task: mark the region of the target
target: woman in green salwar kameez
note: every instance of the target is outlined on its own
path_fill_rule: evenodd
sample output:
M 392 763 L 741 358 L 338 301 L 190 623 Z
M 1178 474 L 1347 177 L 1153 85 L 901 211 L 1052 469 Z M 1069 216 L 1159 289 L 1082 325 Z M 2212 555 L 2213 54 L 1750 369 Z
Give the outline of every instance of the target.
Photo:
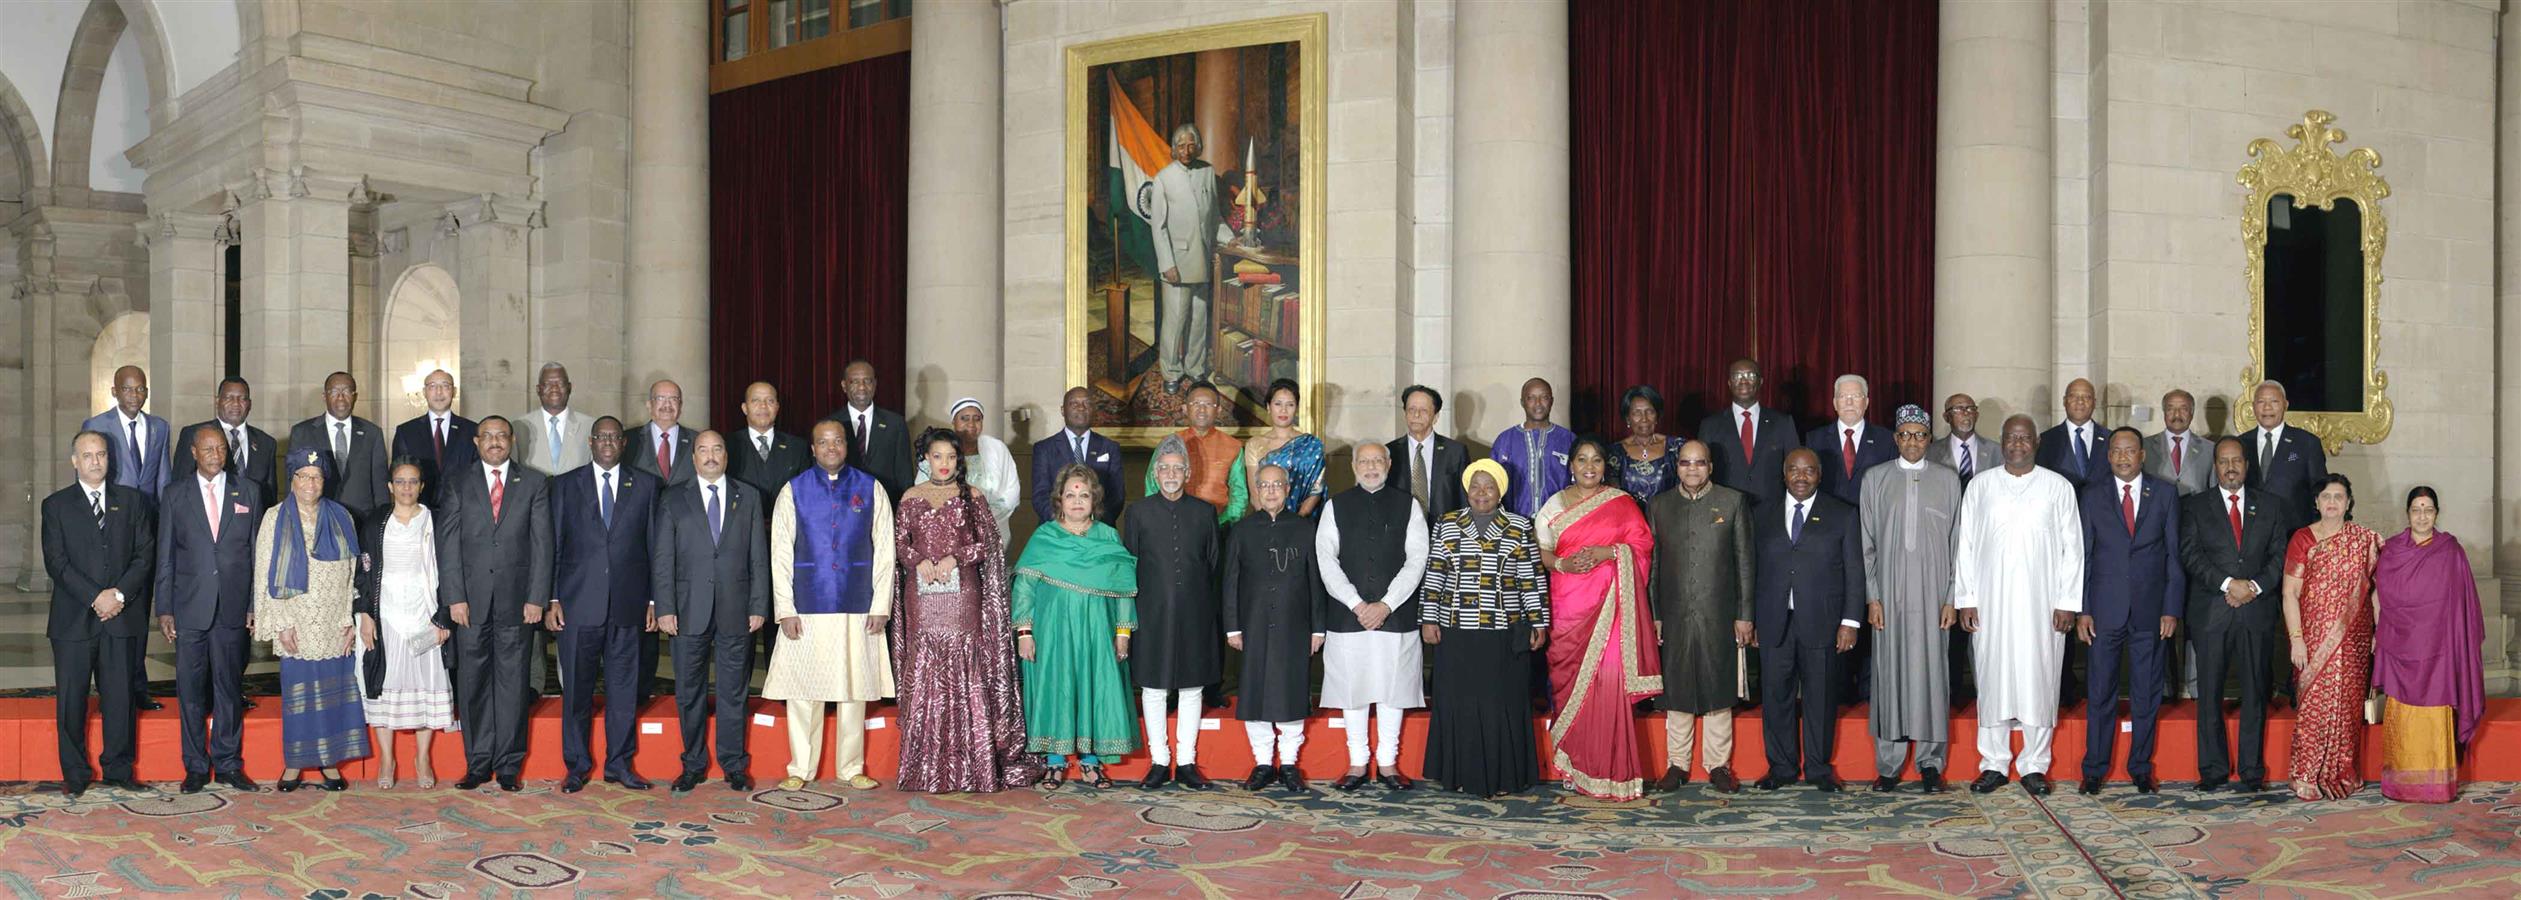
M 1131 703 L 1135 693 L 1127 668 L 1129 637 L 1135 625 L 1136 564 L 1114 530 L 1093 516 L 1102 501 L 1100 481 L 1090 468 L 1072 463 L 1057 474 L 1058 521 L 1041 524 L 1028 542 L 1014 573 L 1012 610 L 1021 664 L 1028 750 L 1045 754 L 1049 773 L 1042 786 L 1054 790 L 1065 780 L 1069 754 L 1078 755 L 1079 775 L 1100 789 L 1112 786 L 1102 761 L 1138 749 L 1138 724 Z

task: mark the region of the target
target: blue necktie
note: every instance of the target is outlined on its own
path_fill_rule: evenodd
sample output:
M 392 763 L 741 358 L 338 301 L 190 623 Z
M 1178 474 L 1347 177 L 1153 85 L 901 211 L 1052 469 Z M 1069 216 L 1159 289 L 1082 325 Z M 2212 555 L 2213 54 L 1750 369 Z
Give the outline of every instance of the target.
M 722 509 L 719 497 L 719 486 L 711 485 L 708 489 L 710 494 L 707 504 L 707 512 L 714 546 L 718 542 L 721 534 Z
M 603 474 L 604 482 L 602 489 L 599 495 L 599 514 L 607 528 L 611 527 L 613 515 L 614 492 L 612 479 L 613 473 L 607 472 Z
M 2081 428 L 2077 428 L 2071 440 L 2076 460 L 2078 475 L 2089 475 L 2089 445 L 2082 435 Z
M 1794 503 L 1792 515 L 1789 522 L 1789 533 L 1790 543 L 1799 544 L 1805 517 L 1804 510 L 1805 504 L 1801 502 Z
M 125 449 L 129 452 L 132 469 L 128 480 L 135 484 L 140 482 L 143 455 L 141 451 L 138 434 L 138 419 L 127 421 L 127 429 L 130 437 Z

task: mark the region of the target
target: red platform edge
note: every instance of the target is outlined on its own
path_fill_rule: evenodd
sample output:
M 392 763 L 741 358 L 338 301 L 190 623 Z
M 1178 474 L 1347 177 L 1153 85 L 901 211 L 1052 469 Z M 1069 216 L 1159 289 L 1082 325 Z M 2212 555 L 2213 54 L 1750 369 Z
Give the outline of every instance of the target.
M 58 745 L 51 698 L 0 699 L 0 746 L 17 752 L 0 755 L 0 781 L 37 781 L 58 779 Z M 2521 699 L 2490 699 L 2475 746 L 2460 770 L 2461 781 L 2521 781 Z M 659 697 L 641 711 L 637 771 L 651 778 L 669 778 L 679 772 L 682 744 L 671 698 Z M 182 778 L 178 713 L 169 697 L 166 710 L 141 714 L 136 777 L 144 781 L 172 781 Z M 1205 711 L 1197 762 L 1211 777 L 1240 777 L 1254 765 L 1242 725 L 1229 708 Z M 2195 704 L 2183 700 L 2164 707 L 2157 730 L 2156 775 L 2167 782 L 2195 779 Z M 789 761 L 784 704 L 755 698 L 750 702 L 749 743 L 753 776 L 765 782 L 783 776 Z M 247 711 L 243 726 L 247 774 L 258 779 L 275 779 L 282 769 L 279 703 L 264 697 L 258 709 Z M 1318 711 L 1309 721 L 1299 764 L 1308 777 L 1333 778 L 1347 768 L 1346 738 L 1337 712 Z M 559 699 L 543 698 L 534 705 L 525 778 L 557 780 L 563 776 Z M 1839 716 L 1835 763 L 1842 779 L 1867 781 L 1876 775 L 1865 707 L 1857 706 Z M 897 768 L 899 718 L 887 702 L 870 709 L 867 748 L 869 774 L 889 784 Z M 2078 778 L 2087 743 L 2082 707 L 2062 712 L 2054 743 L 2052 777 Z M 1746 781 L 1766 774 L 1760 717 L 1755 709 L 1738 713 L 1732 769 Z M 1961 781 L 1977 770 L 1976 721 L 1967 708 L 1951 718 L 1949 772 Z M 2291 708 L 2272 713 L 2265 732 L 2270 780 L 2285 779 L 2294 720 Z M 1659 775 L 1665 766 L 1663 716 L 1652 712 L 1637 716 L 1634 733 L 1647 776 Z M 1400 768 L 1419 776 L 1428 719 L 1426 710 L 1413 710 L 1406 718 Z M 463 775 L 462 735 L 440 735 L 433 748 L 433 769 L 443 782 Z M 2367 728 L 2360 762 L 2367 780 L 2379 779 L 2382 732 Z M 1535 715 L 1533 725 L 1544 779 L 1554 779 L 1546 717 Z M 1143 749 L 1109 766 L 1114 778 L 1138 778 L 1149 764 Z M 2129 735 L 2123 728 L 2115 742 L 2110 780 L 2125 781 Z M 414 735 L 398 734 L 396 757 L 402 779 L 412 778 Z M 345 773 L 356 780 L 375 777 L 374 758 L 344 765 Z M 599 762 L 604 752 L 604 729 L 599 712 L 590 741 Z M 833 730 L 827 721 L 821 779 L 833 776 L 829 747 Z M 100 725 L 92 705 L 88 738 L 91 752 L 101 745 Z M 2227 721 L 2227 734 L 2237 749 L 2237 726 Z M 1704 778 L 1704 767 L 1693 766 L 1693 778 Z M 1915 778 L 1913 764 L 1902 775 Z

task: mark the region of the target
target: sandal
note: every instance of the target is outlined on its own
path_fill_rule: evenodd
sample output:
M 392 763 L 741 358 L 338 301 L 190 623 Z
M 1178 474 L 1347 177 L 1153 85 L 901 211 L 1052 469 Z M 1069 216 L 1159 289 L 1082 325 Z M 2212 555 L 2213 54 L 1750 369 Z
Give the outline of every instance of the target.
M 388 770 L 379 774 L 375 780 L 375 787 L 379 790 L 392 790 L 396 784 L 393 772 Z
M 1041 788 L 1046 791 L 1054 791 L 1059 789 L 1064 783 L 1066 779 L 1066 771 L 1062 769 L 1055 769 L 1047 772 L 1038 783 Z
M 1108 775 L 1104 766 L 1085 767 L 1082 774 L 1090 779 L 1090 783 L 1096 788 L 1102 790 L 1108 790 L 1114 786 L 1114 782 Z

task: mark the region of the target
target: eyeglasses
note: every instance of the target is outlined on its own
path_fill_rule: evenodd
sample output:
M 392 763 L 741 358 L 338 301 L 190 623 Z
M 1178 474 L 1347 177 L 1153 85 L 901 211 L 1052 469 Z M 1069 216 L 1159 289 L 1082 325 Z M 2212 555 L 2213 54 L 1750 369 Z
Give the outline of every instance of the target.
M 1945 412 L 1949 413 L 1960 412 L 1976 413 L 1979 408 L 1975 405 L 1954 405 L 1945 407 Z
M 1690 468 L 1710 467 L 1712 464 L 1711 460 L 1683 459 L 1676 461 L 1675 465 L 1679 467 Z
M 1728 382 L 1736 383 L 1749 382 L 1756 382 L 1760 380 L 1760 376 L 1756 373 L 1744 372 L 1729 373 Z
M 1160 472 L 1185 473 L 1189 471 L 1190 467 L 1185 464 L 1160 464 L 1155 467 L 1156 471 Z

